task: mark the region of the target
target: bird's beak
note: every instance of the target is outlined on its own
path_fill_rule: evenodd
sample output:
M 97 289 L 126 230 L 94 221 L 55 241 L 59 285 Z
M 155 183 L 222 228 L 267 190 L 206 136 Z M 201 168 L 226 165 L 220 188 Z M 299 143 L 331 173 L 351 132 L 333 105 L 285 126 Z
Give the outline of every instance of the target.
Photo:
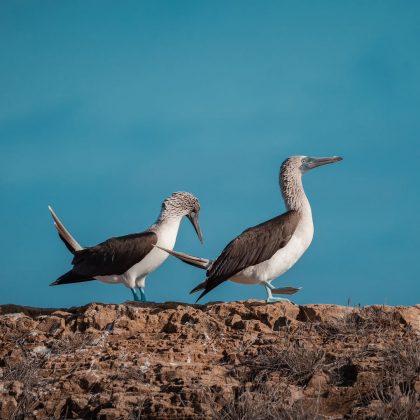
M 320 166 L 337 162 L 343 160 L 343 158 L 339 156 L 334 156 L 332 157 L 313 158 L 309 158 L 309 160 L 306 165 L 307 169 L 312 169 L 317 167 Z
M 201 243 L 203 243 L 203 237 L 201 229 L 199 223 L 198 217 L 198 213 L 194 212 L 189 213 L 187 216 L 194 228 Z

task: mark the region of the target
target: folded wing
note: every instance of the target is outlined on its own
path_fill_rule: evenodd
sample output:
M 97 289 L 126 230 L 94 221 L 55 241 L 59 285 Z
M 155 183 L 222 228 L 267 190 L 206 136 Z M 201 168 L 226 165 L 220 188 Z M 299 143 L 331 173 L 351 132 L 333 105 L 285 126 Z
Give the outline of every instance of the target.
M 277 251 L 285 246 L 291 238 L 299 222 L 299 216 L 298 212 L 292 210 L 268 221 L 246 230 L 227 245 L 220 255 L 214 262 L 207 273 L 207 280 L 201 285 L 206 287 L 197 300 L 201 299 L 205 295 L 224 281 L 228 279 L 246 268 L 263 262 L 270 259 Z
M 157 235 L 153 232 L 143 232 L 141 233 L 112 238 L 95 246 L 75 251 L 72 263 L 73 269 L 56 280 L 53 285 L 78 282 L 92 279 L 97 276 L 112 275 L 121 275 L 144 258 L 153 248 L 157 241 Z

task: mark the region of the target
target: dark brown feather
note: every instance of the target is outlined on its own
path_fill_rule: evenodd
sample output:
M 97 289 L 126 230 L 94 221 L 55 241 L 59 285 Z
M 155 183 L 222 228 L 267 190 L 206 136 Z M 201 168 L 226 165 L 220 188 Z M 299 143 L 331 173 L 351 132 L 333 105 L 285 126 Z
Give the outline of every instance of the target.
M 207 272 L 207 278 L 205 282 L 205 289 L 197 300 L 202 298 L 206 294 L 223 282 L 246 268 L 263 262 L 270 259 L 277 251 L 285 246 L 291 238 L 299 222 L 299 212 L 292 210 L 263 223 L 246 230 L 228 244 Z
M 72 263 L 73 269 L 55 281 L 54 285 L 84 281 L 98 276 L 111 275 L 120 275 L 124 273 L 133 266 L 139 262 L 153 249 L 153 245 L 157 244 L 157 235 L 153 232 L 145 232 L 141 233 L 112 238 L 95 246 L 76 251 Z

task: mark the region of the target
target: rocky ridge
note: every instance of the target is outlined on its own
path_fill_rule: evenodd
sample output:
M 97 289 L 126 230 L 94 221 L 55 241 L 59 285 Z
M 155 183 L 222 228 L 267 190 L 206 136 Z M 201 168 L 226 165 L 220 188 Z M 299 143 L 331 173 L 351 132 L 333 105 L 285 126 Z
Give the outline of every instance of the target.
M 95 419 L 145 418 L 164 419 L 186 418 L 259 419 L 305 419 L 380 418 L 401 419 L 420 418 L 420 305 L 409 307 L 372 306 L 364 308 L 343 307 L 334 305 L 310 305 L 300 306 L 288 303 L 266 304 L 261 300 L 193 305 L 177 303 L 127 303 L 118 305 L 93 303 L 82 307 L 66 309 L 42 309 L 6 305 L 0 306 L 0 419 L 90 418 Z

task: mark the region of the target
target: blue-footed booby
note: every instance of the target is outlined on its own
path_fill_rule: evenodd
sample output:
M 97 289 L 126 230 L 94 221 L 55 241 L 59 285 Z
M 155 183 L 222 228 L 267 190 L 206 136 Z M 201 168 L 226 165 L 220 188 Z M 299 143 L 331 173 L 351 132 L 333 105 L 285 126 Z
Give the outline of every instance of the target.
M 313 168 L 342 160 L 341 156 L 319 158 L 303 156 L 291 156 L 281 164 L 279 179 L 280 187 L 287 211 L 283 214 L 253 227 L 247 229 L 227 245 L 219 256 L 213 261 L 208 259 L 196 257 L 168 249 L 164 249 L 170 254 L 191 265 L 207 270 L 207 275 L 205 280 L 193 289 L 190 293 L 203 290 L 197 301 L 223 282 L 227 280 L 244 284 L 260 284 L 265 287 L 267 294 L 267 302 L 273 302 L 287 299 L 272 297 L 272 293 L 290 295 L 295 293 L 301 289 L 292 287 L 275 288 L 270 283 L 275 279 L 290 269 L 300 258 L 309 246 L 312 240 L 314 231 L 311 208 L 302 186 L 302 175 Z
M 200 209 L 199 200 L 188 192 L 175 192 L 164 201 L 157 221 L 144 232 L 111 238 L 95 246 L 84 248 L 77 242 L 67 230 L 50 207 L 49 208 L 59 235 L 66 246 L 74 256 L 72 262 L 73 268 L 55 281 L 50 285 L 58 285 L 95 280 L 99 280 L 106 283 L 114 284 L 121 283 L 131 289 L 135 301 L 146 301 L 144 290 L 146 277 L 150 273 L 159 267 L 169 255 L 154 245 L 167 249 L 172 250 L 175 244 L 177 235 L 181 220 L 185 215 L 190 221 L 202 243 L 202 235 L 198 217 Z M 136 288 L 141 292 L 139 298 Z

